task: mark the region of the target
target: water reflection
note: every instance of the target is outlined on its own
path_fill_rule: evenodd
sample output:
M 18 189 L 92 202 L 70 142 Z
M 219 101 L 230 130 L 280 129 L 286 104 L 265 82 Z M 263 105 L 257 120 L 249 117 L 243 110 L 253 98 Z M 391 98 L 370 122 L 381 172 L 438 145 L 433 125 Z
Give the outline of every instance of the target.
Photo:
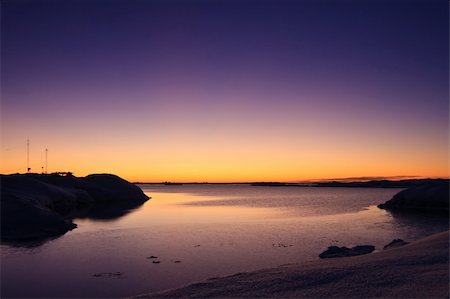
M 68 221 L 76 221 L 78 219 L 87 219 L 91 221 L 111 222 L 117 220 L 142 207 L 145 201 L 121 201 L 123 202 L 103 203 L 97 203 L 85 206 L 81 208 L 67 217 Z M 15 240 L 2 240 L 0 244 L 15 247 L 32 248 L 41 246 L 48 242 L 59 238 L 68 233 L 68 232 L 55 236 Z
M 377 205 L 385 198 L 389 199 L 394 194 L 403 189 L 349 188 L 283 187 L 258 187 L 246 185 L 211 185 L 201 186 L 180 186 L 176 188 L 164 188 L 164 186 L 152 185 L 153 186 L 140 185 L 145 190 L 150 190 L 160 193 L 170 192 L 179 201 L 172 201 L 172 203 L 185 206 L 202 207 L 209 207 L 213 209 L 229 207 L 250 208 L 265 208 L 269 209 L 276 214 L 282 211 L 284 215 L 277 215 L 283 217 L 298 217 L 347 213 L 360 211 L 362 207 L 372 205 Z
M 45 244 L 46 243 L 59 238 L 65 234 L 61 234 L 61 235 L 49 237 L 37 238 L 29 239 L 14 241 L 6 241 L 2 240 L 0 245 L 4 245 L 16 248 L 20 248 L 29 249 L 41 246 Z
M 145 193 L 153 198 L 131 212 L 125 206 L 119 217 L 105 221 L 93 211 L 75 219 L 78 228 L 59 238 L 31 250 L 2 246 L 2 297 L 99 297 L 103 298 L 124 297 L 181 286 L 214 277 L 318 259 L 318 254 L 331 245 L 350 246 L 361 244 L 372 244 L 379 250 L 394 239 L 399 238 L 410 241 L 448 228 L 448 223 L 440 219 L 396 216 L 375 206 L 389 199 L 397 190 L 378 189 L 294 188 L 287 190 L 245 186 L 183 186 L 152 186 L 144 188 Z M 116 273 L 124 273 L 119 277 L 94 277 L 95 273 Z M 157 256 L 160 263 L 154 265 L 148 256 Z M 227 199 L 233 200 L 231 204 L 216 205 Z M 198 205 L 186 204 L 194 201 L 204 202 Z M 269 197 L 276 203 L 268 207 Z M 27 288 L 23 288 L 23 281 L 27 281 Z M 258 198 L 264 198 L 258 205 Z M 216 201 L 212 206 L 206 203 Z
M 88 219 L 96 221 L 114 221 L 126 215 L 139 209 L 143 206 L 144 202 L 123 201 L 125 202 L 105 203 L 99 203 L 85 208 L 78 211 L 73 215 L 73 219 Z
M 427 213 L 416 213 L 412 212 L 406 213 L 402 212 L 386 211 L 392 218 L 393 225 L 405 231 L 405 234 L 411 238 L 419 231 L 430 234 L 443 231 L 448 230 L 450 225 L 447 217 L 443 215 L 439 215 Z

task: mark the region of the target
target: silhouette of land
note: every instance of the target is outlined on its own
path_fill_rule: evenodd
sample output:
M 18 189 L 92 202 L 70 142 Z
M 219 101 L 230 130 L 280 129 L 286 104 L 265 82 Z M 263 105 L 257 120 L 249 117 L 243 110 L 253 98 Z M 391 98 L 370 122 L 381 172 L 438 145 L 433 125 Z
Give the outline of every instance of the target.
M 187 185 L 194 184 L 192 185 L 205 184 L 216 184 L 220 185 L 233 184 L 247 185 L 267 187 L 344 187 L 349 188 L 353 187 L 360 188 L 407 188 L 419 186 L 442 184 L 448 183 L 450 179 L 435 179 L 427 178 L 425 179 L 416 179 L 394 180 L 389 180 L 385 179 L 379 180 L 357 181 L 321 181 L 299 182 L 213 182 L 215 183 L 204 182 L 134 182 L 134 184 L 151 185 L 158 185 L 162 184 L 167 185 Z
M 294 187 L 344 187 L 349 188 L 353 187 L 362 188 L 407 188 L 419 186 L 423 186 L 444 184 L 450 181 L 447 179 L 408 179 L 406 180 L 380 180 L 358 181 L 349 181 L 345 182 L 339 181 L 314 182 L 298 183 L 274 182 L 259 182 L 251 183 L 252 186 Z
M 26 174 L 4 175 L 0 176 L 1 182 L 1 241 L 20 246 L 21 241 L 27 244 L 30 242 L 38 244 L 42 241 L 59 236 L 77 227 L 72 221 L 75 218 L 87 217 L 95 219 L 112 219 L 122 216 L 141 205 L 149 199 L 140 188 L 114 175 L 106 174 L 96 174 L 83 177 L 75 177 L 69 173 L 64 175 L 58 174 Z
M 407 180 L 376 180 L 356 182 L 341 182 L 337 181 L 325 182 L 319 182 L 314 185 L 320 187 L 359 187 L 382 188 L 407 188 L 420 186 L 446 184 L 450 183 L 448 179 L 409 179 Z
M 415 186 L 397 193 L 392 199 L 377 206 L 380 208 L 399 213 L 410 212 L 441 214 L 448 217 L 449 215 L 449 200 L 450 194 L 449 190 L 450 188 L 448 180 L 443 180 L 441 181 L 437 181 L 429 182 L 426 184 Z

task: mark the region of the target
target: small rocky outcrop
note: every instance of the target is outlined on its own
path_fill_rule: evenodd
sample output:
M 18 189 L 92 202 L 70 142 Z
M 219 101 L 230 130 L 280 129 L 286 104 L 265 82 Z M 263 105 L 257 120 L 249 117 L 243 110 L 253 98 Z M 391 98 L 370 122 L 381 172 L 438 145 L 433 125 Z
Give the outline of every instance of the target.
M 409 243 L 401 239 L 395 239 L 388 244 L 383 247 L 383 250 L 394 248 L 400 247 L 401 246 L 406 245 Z
M 319 255 L 320 258 L 332 258 L 345 257 L 361 255 L 368 254 L 374 251 L 375 250 L 375 246 L 371 245 L 360 245 L 350 248 L 343 246 L 345 247 L 332 246 L 328 247 L 328 249 L 320 254 Z
M 382 204 L 378 205 L 379 208 L 389 210 L 395 212 L 403 212 L 407 211 L 424 212 L 436 214 L 449 215 L 449 180 L 439 180 L 439 181 L 421 186 L 414 187 L 401 191 L 388 201 Z
M 139 205 L 149 199 L 140 188 L 114 175 L 106 174 L 97 174 L 79 178 L 71 175 L 65 176 L 54 174 L 19 174 L 15 175 L 0 175 L 1 225 L 1 240 L 10 242 L 46 238 L 60 235 L 77 227 L 72 221 L 80 211 L 92 210 L 97 211 L 100 205 L 102 210 L 114 207 L 130 209 Z

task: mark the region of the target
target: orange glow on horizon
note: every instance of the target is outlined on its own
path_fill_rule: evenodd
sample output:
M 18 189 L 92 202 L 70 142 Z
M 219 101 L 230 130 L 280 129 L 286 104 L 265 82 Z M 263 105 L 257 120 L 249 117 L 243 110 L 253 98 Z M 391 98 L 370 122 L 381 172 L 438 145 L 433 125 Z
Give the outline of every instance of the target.
M 82 151 L 82 144 L 74 145 L 69 151 L 65 148 L 57 148 L 55 144 L 49 147 L 49 172 L 62 171 L 71 171 L 77 176 L 83 176 L 93 173 L 112 173 L 134 182 L 242 182 L 265 181 L 281 181 L 285 182 L 318 180 L 334 178 L 411 176 L 420 177 L 449 177 L 448 160 L 445 148 L 426 152 L 418 148 L 404 153 L 400 151 L 389 151 L 378 148 L 367 148 L 352 151 L 350 147 L 335 147 L 334 151 L 323 150 L 329 146 L 305 148 L 295 144 L 283 147 L 272 144 L 255 144 L 251 146 L 235 149 L 222 143 L 218 143 L 206 149 L 196 149 L 193 144 L 187 145 L 182 149 L 173 145 L 134 148 L 92 145 L 88 151 Z M 17 150 L 2 151 L 1 173 L 26 172 L 26 149 L 21 148 Z M 30 164 L 33 172 L 41 173 L 41 168 L 44 164 L 44 151 L 46 145 L 32 143 L 32 149 L 30 153 Z M 152 148 L 150 153 L 146 153 L 148 147 Z M 115 150 L 105 151 L 108 147 Z M 265 148 L 258 152 L 257 148 Z
M 273 111 L 252 117 L 250 111 L 242 114 L 235 122 L 226 121 L 214 122 L 208 119 L 191 123 L 188 116 L 178 115 L 177 122 L 171 123 L 167 120 L 156 128 L 149 124 L 134 128 L 129 128 L 119 122 L 111 122 L 99 125 L 95 122 L 84 122 L 75 127 L 48 126 L 29 135 L 30 127 L 24 123 L 13 127 L 8 120 L 3 124 L 12 129 L 3 131 L 2 141 L 0 173 L 26 172 L 26 140 L 30 138 L 30 166 L 33 172 L 40 172 L 45 160 L 45 148 L 49 148 L 48 157 L 49 172 L 60 171 L 69 171 L 80 177 L 92 173 L 114 173 L 130 181 L 153 182 L 173 181 L 196 182 L 300 181 L 367 176 L 380 177 L 406 176 L 429 177 L 449 177 L 448 129 L 429 124 L 410 128 L 390 123 L 381 123 L 376 120 L 362 122 L 358 120 L 345 121 L 328 115 L 327 122 L 320 122 L 320 111 L 316 111 L 317 118 L 301 118 L 297 115 L 283 115 L 281 110 L 276 116 Z M 357 125 L 364 122 L 364 126 Z

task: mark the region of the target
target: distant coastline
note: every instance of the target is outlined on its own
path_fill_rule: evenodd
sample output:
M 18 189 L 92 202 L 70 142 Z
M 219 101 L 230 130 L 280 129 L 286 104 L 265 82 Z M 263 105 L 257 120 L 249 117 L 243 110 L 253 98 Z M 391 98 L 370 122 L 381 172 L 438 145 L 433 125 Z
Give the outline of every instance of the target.
M 170 182 L 169 185 L 200 185 L 204 184 L 219 185 L 246 185 L 266 187 L 344 187 L 349 188 L 353 187 L 360 188 L 408 188 L 417 186 L 439 184 L 447 182 L 448 183 L 450 179 L 437 178 L 439 179 L 425 178 L 427 179 L 416 179 L 394 180 L 381 180 L 359 181 L 344 182 L 340 181 L 328 181 L 306 182 L 300 182 L 296 183 L 290 182 L 210 182 Z M 133 182 L 133 184 L 148 185 L 167 185 L 167 182 Z

